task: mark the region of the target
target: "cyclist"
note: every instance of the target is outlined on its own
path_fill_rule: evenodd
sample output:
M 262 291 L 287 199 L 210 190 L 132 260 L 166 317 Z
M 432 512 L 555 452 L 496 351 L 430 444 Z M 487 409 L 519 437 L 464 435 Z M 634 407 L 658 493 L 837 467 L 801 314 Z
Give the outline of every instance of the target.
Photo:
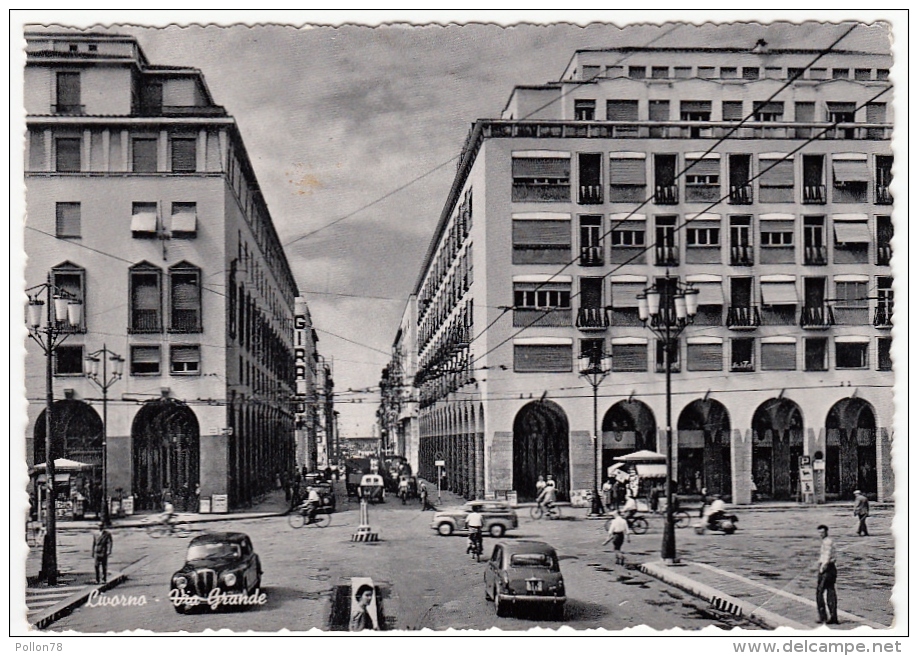
M 161 523 L 171 527 L 175 514 L 174 507 L 170 499 L 165 499 L 163 506 L 163 512 L 160 518 Z
M 539 494 L 536 500 L 537 505 L 544 506 L 548 512 L 549 515 L 554 513 L 554 506 L 557 499 L 557 492 L 554 481 L 551 476 L 549 476 L 545 486 Z
M 724 517 L 725 511 L 725 504 L 720 495 L 715 495 L 713 500 L 707 508 L 705 515 L 705 524 L 710 529 L 714 528 L 718 520 Z
M 482 506 L 476 504 L 472 506 L 471 511 L 466 518 L 466 525 L 469 531 L 469 540 L 466 552 L 467 554 L 472 553 L 474 549 L 479 548 L 479 552 L 483 551 L 482 535 L 483 523 L 483 517 L 481 514 Z
M 304 507 L 307 523 L 312 523 L 315 519 L 316 515 L 321 504 L 321 499 L 317 490 L 311 486 L 307 488 L 307 497 L 304 503 Z
M 399 481 L 398 488 L 398 495 L 401 499 L 403 505 L 406 505 L 406 501 L 408 496 L 409 486 L 408 476 L 402 476 Z
M 625 502 L 620 511 L 623 518 L 630 524 L 632 520 L 637 513 L 637 508 L 636 499 L 629 494 L 626 498 Z

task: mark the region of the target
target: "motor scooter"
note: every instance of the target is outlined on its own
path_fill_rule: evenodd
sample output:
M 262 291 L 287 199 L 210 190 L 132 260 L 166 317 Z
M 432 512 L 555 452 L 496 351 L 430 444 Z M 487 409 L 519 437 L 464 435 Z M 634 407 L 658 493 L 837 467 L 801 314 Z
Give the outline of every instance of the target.
M 727 535 L 733 534 L 737 529 L 738 519 L 736 515 L 730 515 L 724 514 L 712 520 L 706 517 L 694 526 L 696 534 L 703 535 L 706 531 L 710 531 Z

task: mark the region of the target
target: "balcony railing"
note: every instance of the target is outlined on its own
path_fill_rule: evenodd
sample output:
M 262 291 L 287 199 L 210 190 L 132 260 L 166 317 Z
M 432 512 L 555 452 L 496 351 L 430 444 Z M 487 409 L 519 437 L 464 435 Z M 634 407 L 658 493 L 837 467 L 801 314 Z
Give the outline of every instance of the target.
M 604 264 L 604 260 L 602 248 L 599 246 L 586 246 L 581 247 L 580 258 L 580 266 L 600 266 Z
M 602 185 L 581 185 L 579 189 L 579 204 L 600 204 L 603 202 Z
M 655 262 L 657 266 L 678 266 L 678 249 L 674 246 L 658 246 L 655 247 Z
M 598 307 L 581 307 L 578 311 L 576 322 L 576 326 L 582 330 L 603 330 L 609 327 L 610 323 L 608 311 L 604 308 Z
M 888 185 L 876 184 L 876 204 L 883 205 L 890 205 L 894 202 Z
M 730 191 L 729 203 L 736 205 L 746 205 L 752 203 L 752 189 L 749 184 L 736 186 L 732 185 L 731 184 Z
M 746 245 L 748 246 L 730 246 L 730 264 L 733 266 L 754 266 L 754 255 L 752 246 Z
M 823 185 L 803 185 L 803 200 L 804 204 L 826 204 L 826 187 Z
M 804 265 L 810 265 L 821 266 L 827 264 L 827 250 L 826 246 L 804 246 Z
M 800 320 L 800 326 L 804 328 L 813 329 L 825 329 L 835 325 L 835 321 L 834 314 L 831 307 L 826 304 L 821 306 L 804 306 L 801 311 Z
M 877 265 L 889 265 L 891 260 L 892 252 L 892 247 L 888 244 L 881 244 L 877 246 Z
M 671 205 L 678 204 L 679 200 L 678 186 L 674 184 L 672 185 L 657 185 L 655 189 L 655 196 L 654 203 L 661 205 Z
M 892 305 L 880 305 L 874 309 L 873 325 L 878 328 L 888 328 L 892 327 L 892 321 L 893 309 Z
M 659 361 L 655 363 L 655 373 L 665 373 L 666 370 L 664 362 Z M 670 373 L 678 373 L 681 371 L 680 362 L 670 362 Z
M 727 327 L 731 329 L 743 330 L 754 329 L 761 325 L 761 317 L 758 308 L 753 306 L 729 306 L 727 314 Z
M 136 309 L 132 311 L 130 332 L 134 334 L 141 333 L 158 333 L 162 332 L 161 316 L 158 310 L 150 310 Z

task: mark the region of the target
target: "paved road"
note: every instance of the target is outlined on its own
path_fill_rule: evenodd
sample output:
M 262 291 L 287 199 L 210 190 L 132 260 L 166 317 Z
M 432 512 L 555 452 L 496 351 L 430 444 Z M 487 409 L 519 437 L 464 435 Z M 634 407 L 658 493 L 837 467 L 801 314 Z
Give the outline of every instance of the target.
M 115 534 L 116 553 L 128 563 L 147 554 L 145 563 L 108 596 L 147 601 L 145 606 L 83 606 L 49 628 L 90 632 L 143 628 L 158 631 L 201 631 L 208 628 L 259 631 L 330 629 L 335 588 L 346 585 L 350 576 L 370 576 L 382 589 L 382 604 L 390 629 L 491 628 L 522 631 L 533 626 L 618 629 L 645 624 L 653 628 L 756 627 L 709 609 L 706 604 L 634 570 L 636 563 L 659 558 L 662 519 L 651 518 L 651 532 L 626 544 L 629 566 L 614 566 L 610 546 L 602 549 L 602 522 L 581 520 L 584 510 L 566 509 L 566 520 L 533 522 L 521 508 L 521 526 L 512 537 L 544 539 L 558 548 L 570 598 L 562 624 L 535 615 L 497 619 L 492 604 L 484 600 L 482 576 L 485 565 L 466 557 L 464 537 L 441 537 L 428 527 L 432 513 L 390 502 L 370 509 L 371 525 L 381 533 L 381 543 L 350 543 L 359 518 L 355 505 L 336 514 L 330 527 L 290 529 L 284 517 L 219 522 L 206 525 L 207 530 L 240 530 L 250 534 L 264 565 L 267 605 L 246 611 L 184 616 L 176 614 L 167 599 L 169 574 L 181 565 L 188 539 L 171 538 L 152 540 L 138 529 L 121 529 Z M 678 548 L 684 558 L 721 566 L 810 598 L 815 578 L 812 567 L 819 548 L 814 526 L 822 521 L 838 529 L 840 607 L 888 624 L 893 614 L 888 598 L 891 586 L 893 557 L 888 514 L 872 518 L 875 538 L 856 539 L 850 519 L 839 510 L 817 509 L 774 512 L 742 511 L 739 532 L 733 536 L 697 535 L 690 529 L 677 530 Z M 62 548 L 85 548 L 85 535 L 61 533 Z M 495 541 L 486 537 L 486 554 Z M 852 536 L 841 534 L 848 527 Z

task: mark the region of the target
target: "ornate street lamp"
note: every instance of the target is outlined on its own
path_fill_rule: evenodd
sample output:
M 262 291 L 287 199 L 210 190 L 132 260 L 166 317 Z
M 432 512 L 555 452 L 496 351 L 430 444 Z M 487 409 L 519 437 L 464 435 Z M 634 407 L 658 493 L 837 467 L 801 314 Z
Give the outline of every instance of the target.
M 664 560 L 670 562 L 677 562 L 673 514 L 673 450 L 672 415 L 671 365 L 680 334 L 694 319 L 698 306 L 698 290 L 689 285 L 683 285 L 677 277 L 672 277 L 667 269 L 665 278 L 657 280 L 656 285 L 638 295 L 638 311 L 641 322 L 653 332 L 662 343 L 664 355 L 664 365 L 666 385 L 666 478 L 665 486 L 666 502 L 666 513 L 661 553 Z
M 599 494 L 600 484 L 598 480 L 599 476 L 598 453 L 601 442 L 599 438 L 598 419 L 598 389 L 603 380 L 607 377 L 611 370 L 611 359 L 600 348 L 581 355 L 579 365 L 579 374 L 592 385 L 593 393 L 593 473 L 592 480 L 593 486 L 590 516 L 596 516 L 604 514 Z
M 25 290 L 29 297 L 27 316 L 27 325 L 30 338 L 37 343 L 45 355 L 46 363 L 45 379 L 46 387 L 45 432 L 46 488 L 47 492 L 46 531 L 43 545 L 40 578 L 50 585 L 57 585 L 56 517 L 55 467 L 54 467 L 52 430 L 54 425 L 52 417 L 54 399 L 53 392 L 53 358 L 57 348 L 82 322 L 82 304 L 80 300 L 53 285 L 50 273 L 47 282 Z M 40 297 L 44 290 L 46 297 L 44 301 Z
M 110 509 L 108 497 L 107 478 L 107 430 L 108 426 L 107 417 L 108 389 L 123 376 L 124 358 L 108 350 L 104 343 L 102 348 L 85 356 L 84 372 L 88 379 L 99 387 L 103 394 L 103 429 L 102 452 L 102 494 L 100 514 L 100 518 L 106 525 L 110 524 Z M 108 368 L 108 362 L 112 362 L 112 370 L 110 375 Z M 102 366 L 101 379 L 99 375 L 99 364 L 101 360 Z

